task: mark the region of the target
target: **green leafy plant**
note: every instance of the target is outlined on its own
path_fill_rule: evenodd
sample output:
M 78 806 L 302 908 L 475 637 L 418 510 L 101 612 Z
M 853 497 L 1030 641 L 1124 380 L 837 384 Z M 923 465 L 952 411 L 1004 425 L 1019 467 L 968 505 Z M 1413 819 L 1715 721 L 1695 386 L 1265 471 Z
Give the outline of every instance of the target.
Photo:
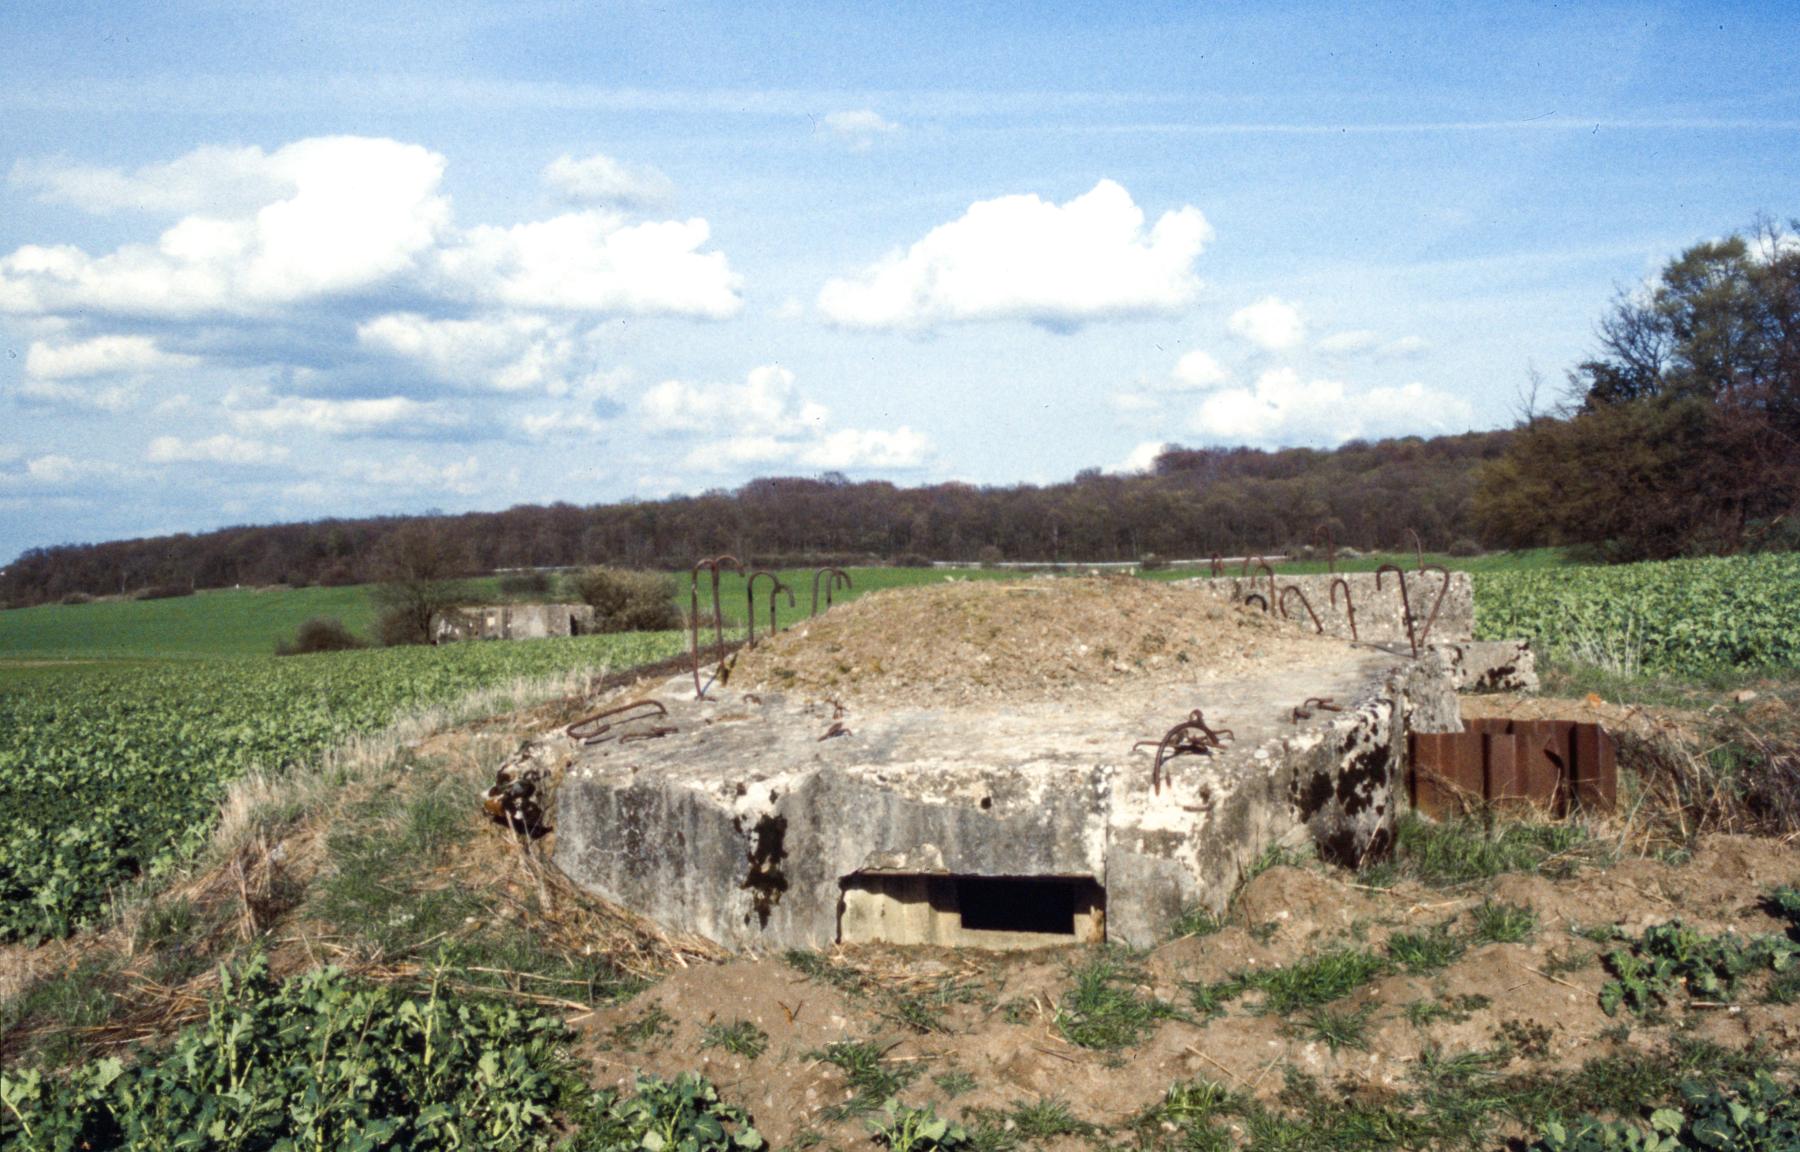
M 1621 1006 L 1640 1015 L 1673 1002 L 1684 989 L 1692 997 L 1713 1001 L 1729 1000 L 1735 993 L 1740 977 L 1765 968 L 1782 974 L 1790 969 L 1800 948 L 1781 937 L 1759 936 L 1745 941 L 1730 935 L 1709 936 L 1677 920 L 1647 928 L 1638 940 L 1624 939 L 1624 945 L 1606 952 L 1605 963 L 1616 978 L 1603 986 L 1599 1004 L 1608 1015 L 1615 1015 Z
M 0 1126 L 0 1149 L 225 1147 L 435 1150 L 474 1147 L 522 1152 L 547 1152 L 557 1139 L 553 1110 L 578 1084 L 561 1049 L 566 1030 L 554 1019 L 500 1003 L 450 995 L 437 984 L 424 996 L 353 980 L 328 967 L 277 984 L 260 956 L 236 970 L 224 970 L 206 1021 L 183 1030 L 166 1050 L 143 1050 L 129 1063 L 112 1056 L 82 1064 L 62 1076 L 33 1069 L 0 1074 L 0 1096 L 9 1123 Z
M 685 1072 L 672 1081 L 639 1076 L 632 1096 L 622 1098 L 603 1092 L 591 1103 L 575 1148 L 579 1152 L 756 1152 L 766 1146 L 745 1110 L 722 1102 L 713 1084 L 701 1077 Z
M 883 1103 L 880 1116 L 864 1121 L 874 1138 L 894 1152 L 954 1152 L 969 1145 L 969 1136 L 962 1127 L 936 1115 L 931 1104 L 916 1108 L 902 1104 L 897 1099 L 889 1098 Z

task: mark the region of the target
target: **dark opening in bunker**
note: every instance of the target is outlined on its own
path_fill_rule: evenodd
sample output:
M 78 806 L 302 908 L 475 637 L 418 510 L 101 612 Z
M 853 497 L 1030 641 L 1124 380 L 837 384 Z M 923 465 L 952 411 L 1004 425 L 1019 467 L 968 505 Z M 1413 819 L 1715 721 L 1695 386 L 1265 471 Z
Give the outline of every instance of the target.
M 838 938 L 844 943 L 873 942 L 1008 949 L 1104 941 L 1104 891 L 1092 877 L 1014 877 L 870 872 L 853 874 L 843 879 Z
M 1075 932 L 1076 888 L 1069 880 L 1032 878 L 994 878 L 963 876 L 953 878 L 956 903 L 961 913 L 961 923 L 964 930 L 1047 933 L 1073 937 Z

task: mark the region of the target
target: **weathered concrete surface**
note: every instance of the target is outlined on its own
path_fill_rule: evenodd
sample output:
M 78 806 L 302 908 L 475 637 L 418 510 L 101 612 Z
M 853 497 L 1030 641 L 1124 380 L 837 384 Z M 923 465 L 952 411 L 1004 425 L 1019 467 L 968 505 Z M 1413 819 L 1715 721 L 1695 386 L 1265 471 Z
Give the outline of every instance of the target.
M 1534 693 L 1540 688 L 1535 666 L 1535 653 L 1527 640 L 1468 641 L 1431 646 L 1444 656 L 1452 685 L 1457 692 L 1474 694 L 1499 692 Z
M 1269 610 L 1310 624 L 1309 604 L 1325 634 L 1352 640 L 1349 605 L 1354 607 L 1355 639 L 1378 644 L 1407 645 L 1409 640 L 1399 581 L 1391 571 L 1382 575 L 1379 589 L 1373 573 L 1289 575 L 1277 572 L 1274 582 L 1274 599 Z M 1405 572 L 1406 596 L 1421 646 L 1433 643 L 1468 641 L 1473 637 L 1474 617 L 1473 586 L 1469 572 L 1451 572 L 1448 586 L 1438 572 Z M 1180 582 L 1238 603 L 1253 594 L 1268 602 L 1272 594 L 1268 574 L 1254 573 L 1250 576 L 1229 576 Z M 1340 578 L 1349 589 L 1348 600 L 1341 586 L 1333 600 L 1333 584 Z M 1300 595 L 1283 595 L 1289 587 L 1298 588 Z M 1434 605 L 1438 605 L 1435 621 L 1430 621 Z
M 1403 770 L 1405 714 L 1426 731 L 1460 727 L 1445 657 L 1416 661 L 1377 649 L 1322 642 L 1301 664 L 1202 685 L 1156 677 L 1098 690 L 1080 705 L 1023 702 L 998 708 L 858 707 L 838 716 L 830 703 L 714 689 L 715 698 L 697 703 L 677 679 L 657 693 L 669 716 L 625 726 L 625 734 L 663 724 L 679 730 L 665 737 L 579 746 L 559 733 L 526 748 L 518 759 L 562 780 L 554 795 L 555 862 L 578 883 L 665 923 L 737 948 L 820 947 L 838 941 L 847 914 L 851 936 L 1005 945 L 945 921 L 954 908 L 917 909 L 929 884 L 891 883 L 902 878 L 1062 878 L 1091 881 L 1104 891 L 1105 938 L 1145 946 L 1165 937 L 1182 909 L 1199 904 L 1221 912 L 1246 869 L 1271 845 L 1313 843 L 1326 857 L 1353 863 L 1387 843 Z M 1152 751 L 1132 744 L 1157 739 L 1195 707 L 1236 736 L 1222 750 L 1174 758 L 1160 793 L 1150 787 Z M 1296 720 L 1294 708 L 1308 697 L 1328 697 L 1339 707 Z M 895 904 L 879 908 L 864 897 L 870 892 Z M 1095 933 L 1091 917 L 1076 931 Z
M 432 633 L 434 643 L 481 639 L 525 639 L 559 637 L 584 634 L 592 630 L 595 609 L 585 604 L 535 603 L 460 607 L 434 617 Z

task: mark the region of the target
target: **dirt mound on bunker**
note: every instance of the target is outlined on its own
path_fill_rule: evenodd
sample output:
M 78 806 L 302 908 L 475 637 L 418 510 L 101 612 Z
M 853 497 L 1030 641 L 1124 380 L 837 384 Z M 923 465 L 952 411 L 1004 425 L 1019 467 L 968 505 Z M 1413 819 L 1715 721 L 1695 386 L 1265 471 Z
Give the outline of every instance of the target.
M 963 699 L 1056 698 L 1072 691 L 1151 673 L 1201 680 L 1282 659 L 1317 641 L 1294 625 L 1184 589 L 1132 578 L 1044 578 L 1018 582 L 954 582 L 926 587 L 877 591 L 794 627 L 740 656 L 730 678 L 734 688 L 848 696 L 902 703 L 947 703 Z

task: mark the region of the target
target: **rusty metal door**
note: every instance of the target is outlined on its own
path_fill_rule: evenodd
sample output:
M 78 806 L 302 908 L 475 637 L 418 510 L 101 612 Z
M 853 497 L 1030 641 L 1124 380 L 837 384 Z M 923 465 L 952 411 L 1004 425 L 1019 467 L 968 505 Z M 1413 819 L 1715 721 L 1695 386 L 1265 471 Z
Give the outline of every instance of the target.
M 1468 720 L 1464 733 L 1410 733 L 1408 778 L 1413 807 L 1427 815 L 1440 818 L 1483 805 L 1531 807 L 1550 815 L 1565 816 L 1574 808 L 1596 811 L 1610 811 L 1616 800 L 1615 744 L 1601 725 L 1568 721 L 1532 721 L 1495 718 Z

